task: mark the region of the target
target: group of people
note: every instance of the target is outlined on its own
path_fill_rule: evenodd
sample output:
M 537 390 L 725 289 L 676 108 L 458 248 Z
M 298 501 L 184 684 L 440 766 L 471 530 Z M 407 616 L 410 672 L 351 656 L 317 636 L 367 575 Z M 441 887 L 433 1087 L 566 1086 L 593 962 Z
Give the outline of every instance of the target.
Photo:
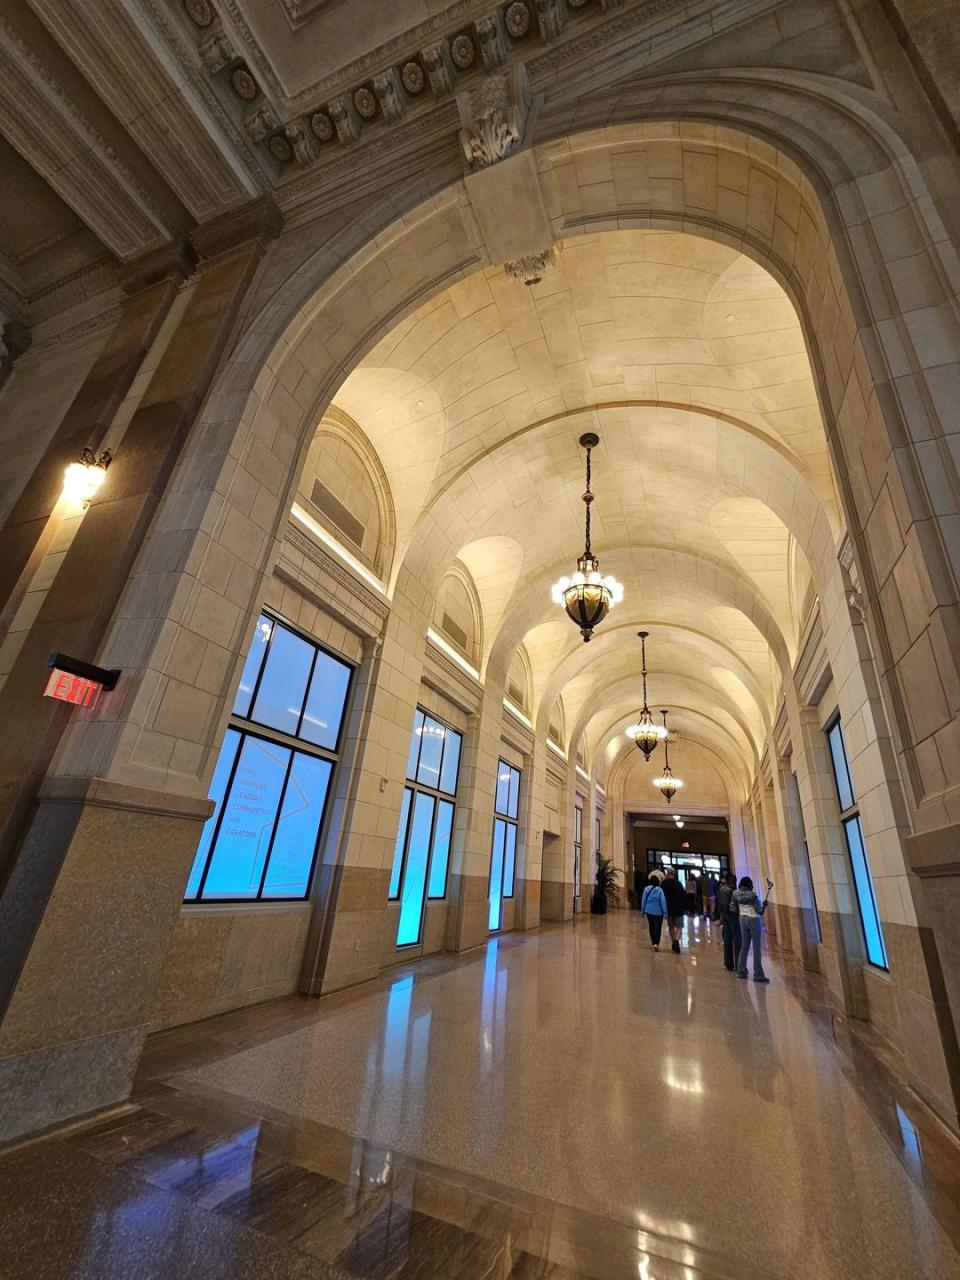
M 664 920 L 666 920 L 673 953 L 680 953 L 684 913 L 703 914 L 722 926 L 724 967 L 742 979 L 747 979 L 751 949 L 753 953 L 753 979 L 761 983 L 769 982 L 763 971 L 761 949 L 762 917 L 767 905 L 756 892 L 751 877 L 743 876 L 738 883 L 734 873 L 727 873 L 719 883 L 714 876 L 702 876 L 699 885 L 691 873 L 685 885 L 681 884 L 673 868 L 669 867 L 651 872 L 641 898 L 640 910 L 646 918 L 653 950 L 659 952 Z M 694 898 L 694 910 L 690 911 L 690 897 Z M 691 882 L 696 886 L 691 896 Z

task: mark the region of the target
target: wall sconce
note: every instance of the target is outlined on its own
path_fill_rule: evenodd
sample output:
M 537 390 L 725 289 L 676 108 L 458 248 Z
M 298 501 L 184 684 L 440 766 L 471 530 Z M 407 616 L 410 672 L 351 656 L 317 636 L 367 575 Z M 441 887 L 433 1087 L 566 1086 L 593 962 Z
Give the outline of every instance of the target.
M 112 460 L 112 455 L 109 449 L 103 450 L 98 457 L 91 448 L 85 447 L 82 451 L 79 460 L 68 465 L 65 469 L 64 475 L 63 496 L 72 503 L 86 509 L 101 486 Z

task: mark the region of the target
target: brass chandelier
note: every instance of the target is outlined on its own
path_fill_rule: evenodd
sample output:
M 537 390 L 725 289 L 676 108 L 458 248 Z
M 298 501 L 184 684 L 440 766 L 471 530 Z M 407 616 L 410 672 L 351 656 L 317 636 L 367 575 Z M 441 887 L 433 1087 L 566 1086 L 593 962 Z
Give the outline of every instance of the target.
M 583 496 L 585 507 L 585 546 L 583 554 L 577 559 L 577 571 L 570 577 L 561 577 L 551 590 L 554 603 L 563 605 L 569 617 L 580 629 L 584 642 L 588 642 L 592 637 L 593 630 L 607 615 L 610 609 L 623 599 L 623 586 L 612 576 L 600 576 L 598 558 L 593 555 L 591 547 L 591 505 L 594 499 L 591 489 L 591 450 L 600 442 L 597 433 L 590 432 L 580 436 L 579 443 L 586 451 L 586 487 Z
M 661 712 L 663 719 L 663 730 L 665 757 L 665 763 L 660 776 L 652 781 L 659 790 L 668 804 L 677 790 L 683 786 L 683 781 L 673 775 L 669 762 L 669 740 L 666 725 L 667 710 Z
M 643 753 L 645 760 L 649 761 L 650 757 L 658 742 L 668 735 L 665 727 L 657 726 L 654 722 L 647 701 L 647 673 L 645 653 L 645 642 L 649 632 L 641 631 L 637 633 L 641 640 L 642 650 L 642 681 L 643 703 L 638 722 L 627 730 L 627 737 L 634 741 L 639 750 Z

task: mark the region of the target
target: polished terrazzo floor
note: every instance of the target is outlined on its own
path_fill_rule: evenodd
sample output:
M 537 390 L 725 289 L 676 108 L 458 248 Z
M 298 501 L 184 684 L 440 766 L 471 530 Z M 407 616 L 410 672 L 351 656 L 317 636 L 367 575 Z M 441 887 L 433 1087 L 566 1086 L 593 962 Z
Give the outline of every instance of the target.
M 625 912 L 498 941 L 468 957 L 441 957 L 324 1001 L 290 1000 L 154 1038 L 133 1106 L 0 1158 L 0 1276 L 30 1274 L 36 1280 L 117 1280 L 121 1277 L 345 1277 L 546 1280 L 691 1280 L 734 1276 L 757 1280 L 960 1278 L 960 1151 L 951 1137 L 896 1080 L 862 1035 L 828 1015 L 815 983 L 772 966 L 769 988 L 738 981 L 723 970 L 711 929 L 699 924 L 682 956 L 650 952 L 639 916 Z

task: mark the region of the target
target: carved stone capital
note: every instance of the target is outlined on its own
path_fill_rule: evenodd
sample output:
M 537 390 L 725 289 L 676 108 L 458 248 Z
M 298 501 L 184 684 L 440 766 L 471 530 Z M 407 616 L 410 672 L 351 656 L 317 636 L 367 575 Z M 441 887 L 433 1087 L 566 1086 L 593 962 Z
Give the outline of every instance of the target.
M 215 75 L 239 56 L 230 39 L 224 31 L 217 30 L 204 39 L 199 46 L 199 55 L 206 69 L 211 75 Z
M 425 48 L 422 53 L 422 60 L 430 81 L 431 88 L 435 96 L 441 99 L 450 95 L 453 91 L 455 74 L 448 41 L 444 39 Z
M 503 266 L 508 277 L 521 282 L 527 286 L 531 286 L 540 282 L 545 272 L 555 265 L 555 250 L 551 248 L 538 253 L 531 254 L 506 262 Z
M 459 94 L 457 100 L 462 125 L 460 139 L 465 158 L 470 168 L 475 171 L 488 167 L 515 151 L 522 142 L 532 96 L 525 68 L 521 63 L 507 74 L 488 77 L 475 89 Z
M 259 142 L 278 127 L 279 122 L 273 108 L 267 103 L 263 103 L 244 118 L 244 125 L 248 135 L 254 143 Z
M 506 45 L 502 12 L 497 9 L 493 14 L 478 18 L 475 23 L 482 60 L 487 69 L 496 69 L 506 62 Z
M 541 36 L 546 41 L 551 41 L 559 38 L 563 33 L 565 27 L 566 17 L 563 0 L 535 0 L 539 21 Z
M 372 83 L 382 114 L 387 121 L 396 122 L 403 116 L 406 104 L 398 73 L 395 67 L 374 77 Z
M 334 124 L 340 142 L 346 144 L 354 142 L 360 137 L 360 121 L 350 95 L 344 95 L 330 102 L 328 109 L 328 113 Z

